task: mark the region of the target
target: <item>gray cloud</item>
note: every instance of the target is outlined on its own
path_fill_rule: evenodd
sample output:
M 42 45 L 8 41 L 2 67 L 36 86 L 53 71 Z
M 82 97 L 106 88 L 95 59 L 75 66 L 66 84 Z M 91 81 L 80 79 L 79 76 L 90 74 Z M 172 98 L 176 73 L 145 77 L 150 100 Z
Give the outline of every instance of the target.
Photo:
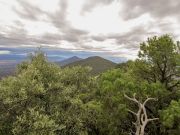
M 108 5 L 114 1 L 116 0 L 86 0 L 86 1 L 83 7 L 82 8 L 81 13 L 82 15 L 87 12 L 89 12 L 94 8 L 97 6 L 102 5 Z
M 110 39 L 114 39 L 117 45 L 119 45 L 119 49 L 122 48 L 133 50 L 137 50 L 139 47 L 139 43 L 141 42 L 148 36 L 156 35 L 158 33 L 153 32 L 149 32 L 149 30 L 144 28 L 145 27 L 139 26 L 136 27 L 130 31 L 122 34 L 116 33 L 117 34 L 112 34 L 96 36 L 92 36 L 91 39 L 97 41 L 102 42 L 100 41 L 104 41 Z
M 38 7 L 26 1 L 20 0 L 18 2 L 22 10 L 20 10 L 15 7 L 13 7 L 13 9 L 21 18 L 33 21 L 39 21 L 41 16 L 44 15 L 46 15 L 47 19 L 48 22 L 58 29 L 60 34 L 56 34 L 46 33 L 40 36 L 36 36 L 28 35 L 28 33 L 24 33 L 23 30 L 23 24 L 22 22 L 17 20 L 13 23 L 17 24 L 15 25 L 20 27 L 21 31 L 16 29 L 16 28 L 9 27 L 12 31 L 7 32 L 8 34 L 8 38 L 6 40 L 6 44 L 8 43 L 8 39 L 9 39 L 9 43 L 11 38 L 18 41 L 19 44 L 24 44 L 24 41 L 25 39 L 27 44 L 31 43 L 36 44 L 34 43 L 41 44 L 58 44 L 63 40 L 68 42 L 72 42 L 74 43 L 78 42 L 87 35 L 88 35 L 88 32 L 84 30 L 78 29 L 73 27 L 69 21 L 67 19 L 68 0 L 60 0 L 59 3 L 58 9 L 54 13 L 50 13 L 45 11 L 43 11 Z M 24 36 L 22 39 L 14 34 L 14 31 L 18 32 L 18 35 Z M 12 43 L 10 43 L 8 44 L 10 45 Z M 3 35 L 2 39 L 4 37 Z
M 7 35 L 6 36 L 1 34 L 0 37 L 0 43 L 6 45 L 23 45 L 27 44 L 38 45 L 44 45 L 61 44 L 61 41 L 64 40 L 69 42 L 73 42 L 73 43 L 77 48 L 78 49 L 85 50 L 98 51 L 102 51 L 107 52 L 109 51 L 105 49 L 106 47 L 107 46 L 101 47 L 98 46 L 92 47 L 92 45 L 91 45 L 93 41 L 101 42 L 110 39 L 114 39 L 117 45 L 119 45 L 119 49 L 124 48 L 132 50 L 137 50 L 139 46 L 139 43 L 136 42 L 141 42 L 146 35 L 149 34 L 149 35 L 153 33 L 148 33 L 147 30 L 146 30 L 141 27 L 137 27 L 131 31 L 123 34 L 113 34 L 94 36 L 89 36 L 87 35 L 83 37 L 81 37 L 81 41 L 77 40 L 76 36 L 73 36 L 74 33 L 71 34 L 73 35 L 65 35 L 46 33 L 41 36 L 32 36 L 24 34 L 23 33 L 24 37 L 22 39 L 22 35 L 23 32 L 19 30 L 19 32 L 17 32 L 22 34 L 16 35 L 14 32 L 11 32 L 11 34 Z M 89 42 L 89 44 L 88 45 L 85 43 Z M 16 32 L 18 31 L 16 30 L 15 30 Z
M 0 45 L 10 46 L 13 45 L 20 45 L 27 44 L 31 43 L 27 40 L 26 41 L 27 37 L 27 32 L 24 28 L 23 30 L 23 24 L 22 24 L 18 21 L 16 21 L 15 24 L 19 24 L 19 26 L 8 26 L 4 28 L 2 27 L 0 27 L 1 31 L 0 34 Z
M 55 27 L 57 27 L 57 28 L 62 30 L 63 31 L 64 31 L 69 28 L 66 27 L 70 25 L 68 21 L 67 20 L 67 11 L 68 5 L 67 0 L 61 0 L 59 3 L 59 9 L 54 13 L 47 13 L 48 17 Z
M 8 29 L 10 30 L 6 30 L 2 28 L 3 31 L 0 32 L 0 45 L 9 46 L 18 46 L 31 45 L 38 46 L 42 44 L 48 44 L 46 45 L 53 44 L 58 44 L 58 42 L 60 38 L 60 36 L 56 34 L 49 34 L 47 33 L 41 36 L 35 35 L 28 35 L 28 33 L 23 27 L 23 25 L 21 25 L 16 27 L 14 26 L 9 26 Z M 22 24 L 21 23 L 17 21 L 17 22 L 14 23 Z
M 23 45 L 32 45 L 37 46 L 42 45 L 46 46 L 55 45 L 60 45 L 65 41 L 77 47 L 73 50 L 103 51 L 113 55 L 124 52 L 120 49 L 126 49 L 130 51 L 137 51 L 139 48 L 139 43 L 143 41 L 150 36 L 163 34 L 167 33 L 169 34 L 173 34 L 175 29 L 173 26 L 174 24 L 167 22 L 169 21 L 164 22 L 162 18 L 169 17 L 173 17 L 177 18 L 180 17 L 179 13 L 180 11 L 180 1 L 166 0 L 166 4 L 164 4 L 164 0 L 121 0 L 121 3 L 124 7 L 121 13 L 123 18 L 129 20 L 136 18 L 145 13 L 149 13 L 155 20 L 143 25 L 141 24 L 137 25 L 128 32 L 124 33 L 116 33 L 114 34 L 110 33 L 106 35 L 103 34 L 99 35 L 90 35 L 88 31 L 76 28 L 69 22 L 67 17 L 68 13 L 68 0 L 60 0 L 57 10 L 53 13 L 42 11 L 39 7 L 25 1 L 19 0 L 20 9 L 14 8 L 13 9 L 20 17 L 26 20 L 35 21 L 39 21 L 42 15 L 46 15 L 47 19 L 42 21 L 46 21 L 57 29 L 59 33 L 45 33 L 41 35 L 29 35 L 27 31 L 24 28 L 23 22 L 19 20 L 14 22 L 15 26 L 7 26 L 9 29 L 1 28 L 0 37 L 0 45 L 5 45 L 10 46 L 14 45 L 18 46 Z M 120 1 L 120 0 L 85 0 L 86 2 L 82 9 L 82 13 L 90 12 L 94 8 L 98 6 L 102 6 L 110 4 L 114 1 Z M 110 51 L 106 49 L 107 45 L 103 47 L 97 46 L 92 47 L 93 41 L 100 42 L 102 43 L 109 39 L 114 40 L 117 47 L 119 51 L 115 53 Z M 152 28 L 157 28 L 161 30 L 157 33 L 156 29 L 152 31 Z
M 48 16 L 54 26 L 58 29 L 59 29 L 60 32 L 63 32 L 63 36 L 61 36 L 65 38 L 63 39 L 66 40 L 70 42 L 78 42 L 81 38 L 83 36 L 88 34 L 88 32 L 84 30 L 82 30 L 72 27 L 71 23 L 67 20 L 67 15 L 68 1 L 66 0 L 61 0 L 59 4 L 59 8 L 56 12 L 55 14 L 48 14 Z
M 13 10 L 22 18 L 36 21 L 39 20 L 40 15 L 42 15 L 44 13 L 41 9 L 36 6 L 33 5 L 26 1 L 22 0 L 19 0 L 17 1 L 20 6 L 22 10 L 20 10 L 15 7 L 13 7 Z
M 109 38 L 106 37 L 108 36 L 101 35 L 97 36 L 91 36 L 91 39 L 97 41 L 102 42 L 100 41 L 104 41 Z
M 123 19 L 128 20 L 134 19 L 142 15 L 142 14 L 149 13 L 154 19 L 154 21 L 147 24 L 142 25 L 138 25 L 129 32 L 121 34 L 120 33 L 114 34 L 105 35 L 93 36 L 90 37 L 91 39 L 99 42 L 104 41 L 109 39 L 113 39 L 116 41 L 117 45 L 119 45 L 123 48 L 129 49 L 132 50 L 137 50 L 139 47 L 139 43 L 146 39 L 147 37 L 157 35 L 166 34 L 171 34 L 176 37 L 179 36 L 174 34 L 176 29 L 178 29 L 179 28 L 174 28 L 172 23 L 168 21 L 164 22 L 165 21 L 161 20 L 167 17 L 173 17 L 177 19 L 180 19 L 180 13 L 179 15 L 180 9 L 180 1 L 166 0 L 167 1 L 161 0 L 120 0 L 92 0 L 91 1 L 87 1 L 82 9 L 82 13 L 90 12 L 91 10 L 97 6 L 110 4 L 114 1 L 119 1 L 123 8 L 121 11 L 120 17 L 123 17 Z M 156 28 L 156 30 L 152 30 L 152 28 Z M 158 29 L 161 31 L 156 31 Z
M 44 42 L 44 44 L 58 44 L 60 40 L 61 41 L 62 40 L 62 36 L 60 34 L 56 34 L 46 33 L 44 34 L 38 39 Z
M 17 46 L 25 44 L 29 44 L 30 43 L 26 40 L 22 39 L 22 37 L 16 37 L 18 36 L 14 37 L 11 37 L 7 35 L 5 35 L 1 33 L 0 36 L 0 45 L 9 46 L 13 46 L 13 45 Z
M 123 15 L 125 19 L 132 19 L 138 17 L 143 14 L 145 13 L 149 13 L 153 16 L 157 18 L 171 17 L 172 16 L 180 17 L 179 12 L 180 14 L 180 1 L 178 0 L 133 0 L 135 1 L 129 0 L 123 0 L 120 2 L 122 2 L 124 6 L 122 15 Z

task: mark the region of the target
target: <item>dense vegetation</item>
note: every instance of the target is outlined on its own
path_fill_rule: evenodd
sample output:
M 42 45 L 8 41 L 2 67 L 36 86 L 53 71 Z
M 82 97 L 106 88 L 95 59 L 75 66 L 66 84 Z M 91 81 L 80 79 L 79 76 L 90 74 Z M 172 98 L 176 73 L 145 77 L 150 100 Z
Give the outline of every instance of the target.
M 167 35 L 150 38 L 147 41 L 140 44 L 139 58 L 134 61 L 128 61 L 127 63 L 121 64 L 115 68 L 97 76 L 91 76 L 89 67 L 78 67 L 61 68 L 54 64 L 47 61 L 45 56 L 42 52 L 38 51 L 31 57 L 29 61 L 24 62 L 17 67 L 16 75 L 5 78 L 0 81 L 0 134 L 5 135 L 134 135 L 132 134 L 141 135 L 147 134 L 150 135 L 179 135 L 180 131 L 180 83 L 179 79 L 180 73 L 180 51 L 179 44 L 174 42 L 171 37 Z

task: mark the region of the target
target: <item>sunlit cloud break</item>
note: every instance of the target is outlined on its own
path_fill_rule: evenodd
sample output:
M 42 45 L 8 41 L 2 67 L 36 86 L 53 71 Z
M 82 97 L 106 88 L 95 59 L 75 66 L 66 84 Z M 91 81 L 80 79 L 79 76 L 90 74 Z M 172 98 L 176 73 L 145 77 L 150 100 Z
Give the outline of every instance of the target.
M 7 50 L 2 50 L 4 51 L 0 50 L 0 55 L 8 54 L 12 53 L 11 52 Z

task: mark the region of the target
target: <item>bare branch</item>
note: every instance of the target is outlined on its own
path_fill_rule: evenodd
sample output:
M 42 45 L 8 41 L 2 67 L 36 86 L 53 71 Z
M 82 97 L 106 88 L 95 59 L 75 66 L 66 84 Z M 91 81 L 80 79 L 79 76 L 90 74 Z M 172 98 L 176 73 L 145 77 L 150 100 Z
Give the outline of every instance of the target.
M 148 122 L 157 120 L 160 118 L 156 118 L 148 119 L 146 108 L 145 106 L 148 101 L 152 100 L 156 101 L 158 99 L 154 98 L 149 98 L 147 97 L 145 101 L 142 103 L 136 99 L 135 95 L 134 93 L 133 98 L 130 97 L 125 94 L 124 93 L 125 98 L 138 104 L 138 112 L 136 113 L 133 111 L 128 109 L 128 111 L 136 116 L 136 122 L 132 124 L 134 124 L 136 128 L 136 132 L 135 134 L 137 135 L 142 134 L 140 135 L 144 135 L 146 124 L 147 126 Z
M 137 113 L 133 112 L 133 111 L 128 109 L 128 113 L 129 112 L 137 116 Z
M 130 97 L 125 94 L 124 93 L 124 97 L 131 101 L 135 102 L 139 104 L 139 101 L 135 98 L 135 94 L 134 93 L 133 98 Z
M 131 123 L 136 126 L 137 124 L 133 122 Z
M 157 101 L 157 99 L 155 98 L 148 98 L 144 101 L 143 106 L 145 106 L 148 101 L 152 100 Z
M 148 122 L 152 121 L 159 120 L 159 118 L 151 118 L 153 119 L 148 119 Z

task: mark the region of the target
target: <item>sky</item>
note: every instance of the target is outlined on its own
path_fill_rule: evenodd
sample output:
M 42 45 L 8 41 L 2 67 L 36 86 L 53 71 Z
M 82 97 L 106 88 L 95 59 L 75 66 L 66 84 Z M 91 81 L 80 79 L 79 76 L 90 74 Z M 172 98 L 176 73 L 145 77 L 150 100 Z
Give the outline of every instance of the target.
M 0 60 L 13 60 L 17 58 L 22 59 L 29 53 L 33 51 L 38 47 L 41 46 L 48 55 L 51 60 L 60 60 L 75 55 L 81 57 L 86 57 L 95 55 L 102 56 L 117 62 L 129 59 L 136 59 L 139 48 L 139 44 L 144 41 L 149 37 L 155 36 L 159 36 L 163 34 L 169 34 L 176 40 L 180 39 L 180 0 L 0 0 Z

